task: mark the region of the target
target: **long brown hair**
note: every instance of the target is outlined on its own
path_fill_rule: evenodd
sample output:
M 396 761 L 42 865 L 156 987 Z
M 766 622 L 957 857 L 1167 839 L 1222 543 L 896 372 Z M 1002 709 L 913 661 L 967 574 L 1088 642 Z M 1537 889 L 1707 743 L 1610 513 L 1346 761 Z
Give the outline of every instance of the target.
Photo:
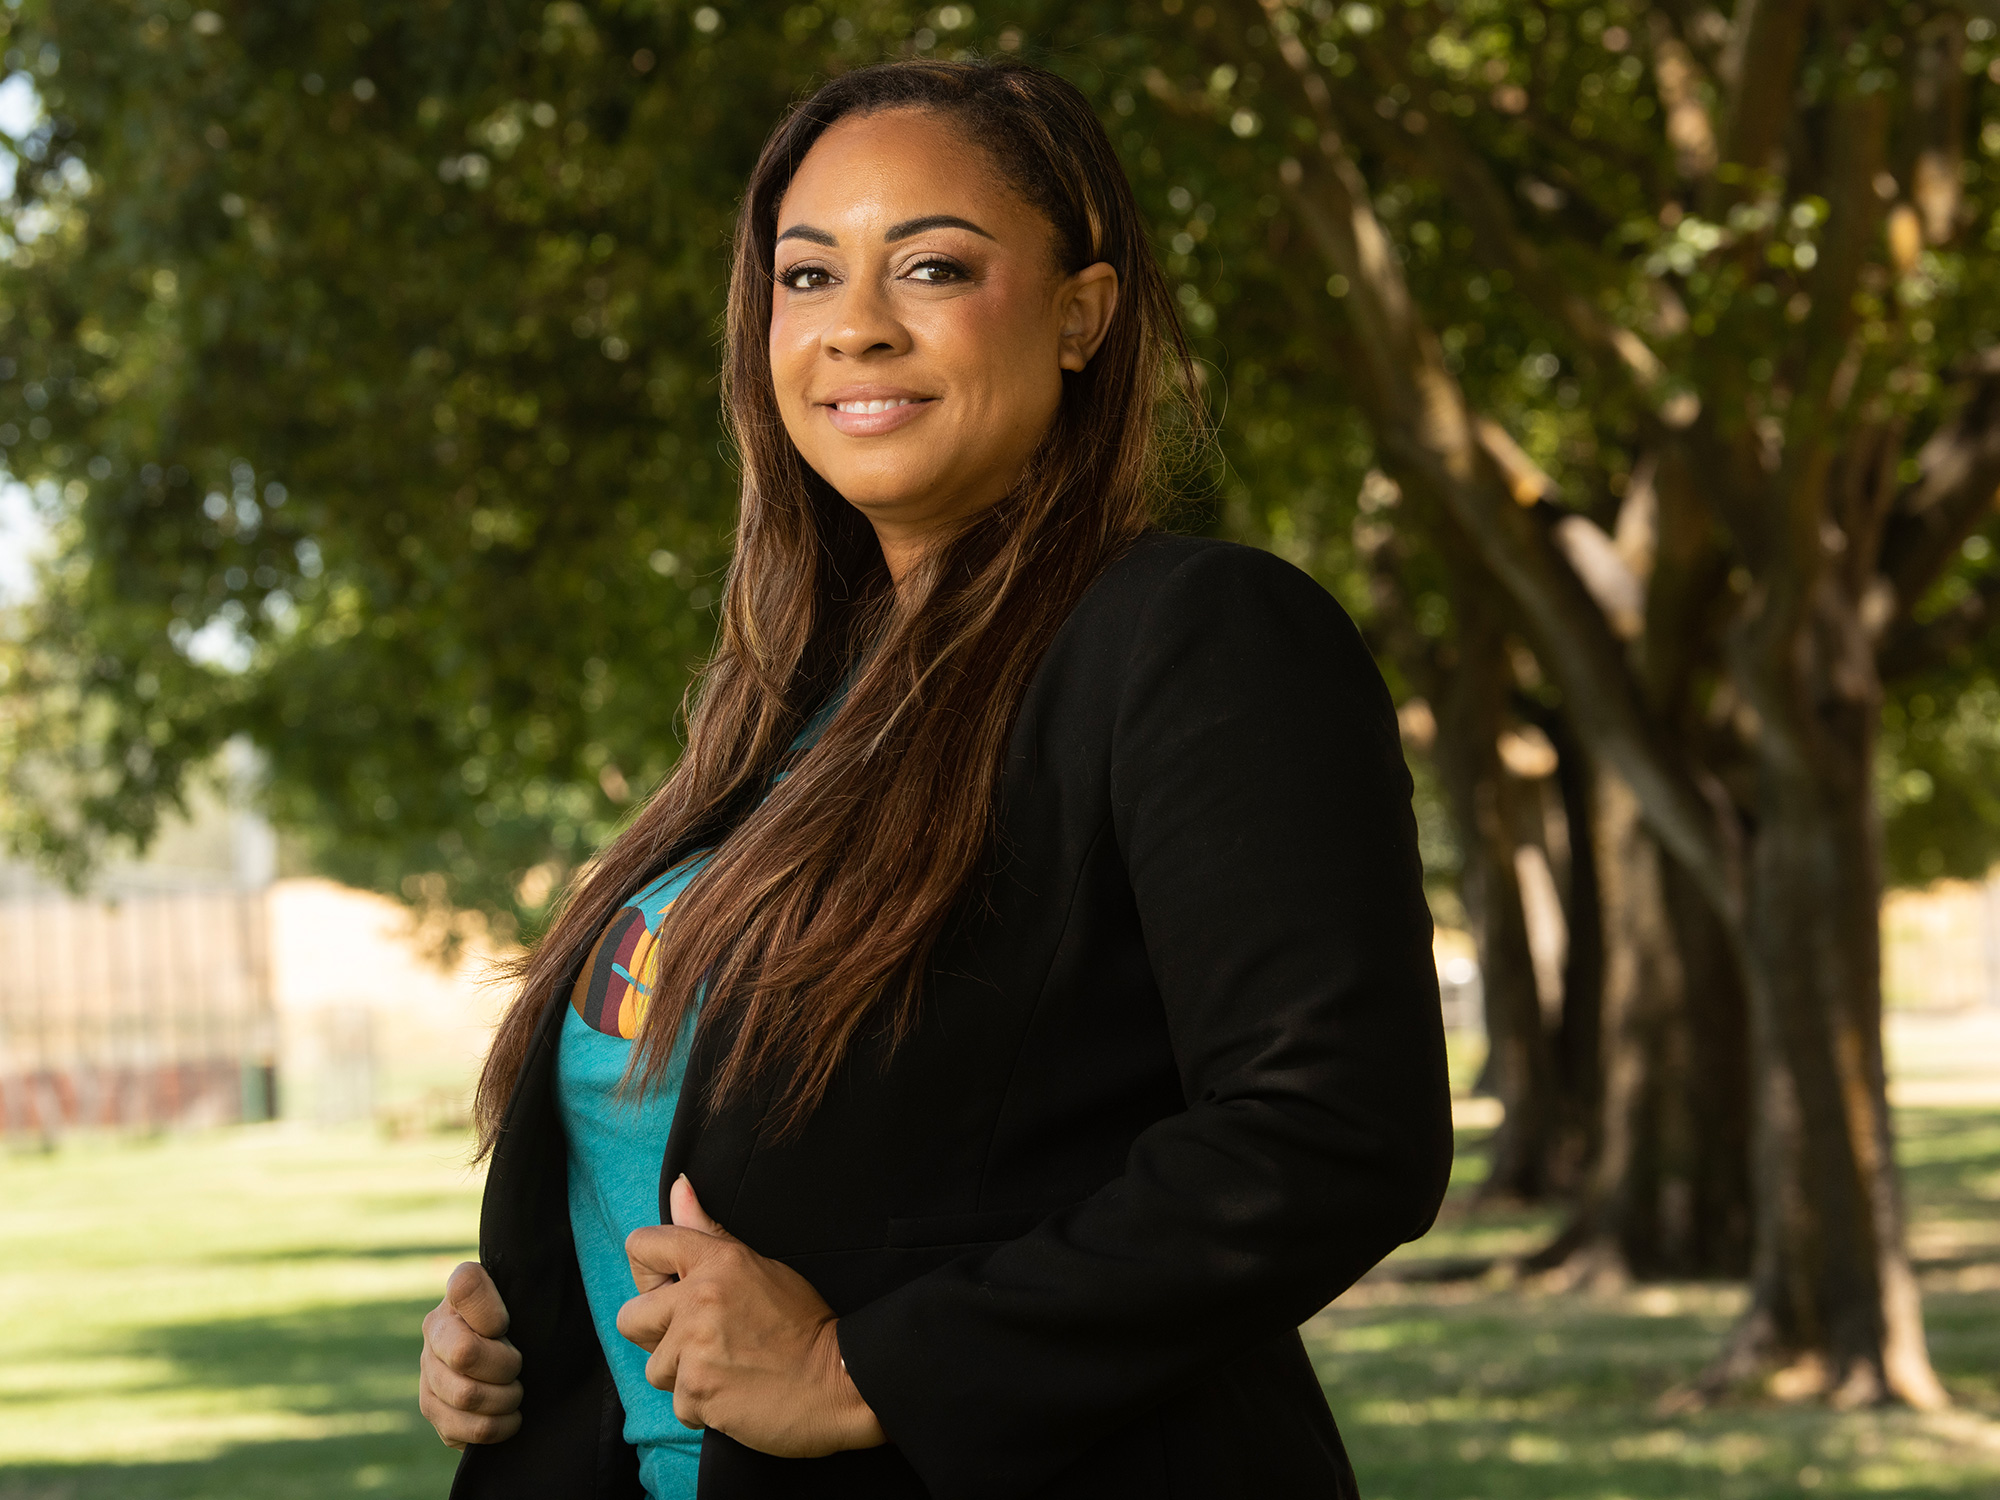
M 515 968 L 520 986 L 487 1059 L 475 1099 L 482 1151 L 491 1150 L 538 1021 L 617 908 L 650 878 L 704 848 L 715 852 L 666 914 L 633 1067 L 644 1085 L 659 1079 L 700 994 L 700 1026 L 730 1039 L 704 1101 L 712 1108 L 754 1086 L 772 1084 L 774 1126 L 788 1130 L 811 1112 L 864 1025 L 899 1039 L 913 1025 L 928 957 L 987 850 L 995 785 L 1022 693 L 1057 629 L 1108 562 L 1147 527 L 1163 490 L 1163 423 L 1175 409 L 1194 424 L 1191 358 L 1125 174 L 1085 98 L 1052 73 L 1014 62 L 912 62 L 864 67 L 828 83 L 790 112 L 765 144 L 738 215 L 728 309 L 723 399 L 742 467 L 740 520 L 717 648 L 690 696 L 688 745 L 677 767 L 624 831 L 573 880 L 551 928 Z M 1065 373 L 1058 414 L 1021 478 L 1000 503 L 927 552 L 900 590 L 892 586 L 868 522 L 806 464 L 781 425 L 768 354 L 778 204 L 813 143 L 842 116 L 911 107 L 946 114 L 1049 221 L 1064 274 L 1103 260 L 1118 272 L 1119 300 L 1106 338 L 1083 372 Z M 800 728 L 844 682 L 845 697 L 813 746 L 774 787 L 771 777 Z

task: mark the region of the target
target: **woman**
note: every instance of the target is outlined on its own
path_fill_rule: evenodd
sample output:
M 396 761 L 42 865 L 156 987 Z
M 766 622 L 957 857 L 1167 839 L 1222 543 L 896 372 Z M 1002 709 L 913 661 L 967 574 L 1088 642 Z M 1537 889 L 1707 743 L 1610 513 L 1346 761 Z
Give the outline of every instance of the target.
M 897 63 L 831 82 L 779 126 L 760 159 L 741 213 L 730 298 L 727 405 L 743 461 L 742 517 L 718 650 L 700 689 L 680 767 L 582 879 L 530 959 L 481 1080 L 478 1113 L 491 1159 L 478 1264 L 461 1267 L 426 1325 L 422 1409 L 463 1458 L 454 1496 L 922 1497 L 1347 1496 L 1355 1483 L 1295 1327 L 1433 1217 L 1451 1158 L 1441 1030 L 1409 796 L 1390 701 L 1354 629 L 1322 589 L 1266 553 L 1152 532 L 1166 415 L 1187 406 L 1189 358 L 1126 181 L 1083 97 L 1048 73 L 1011 64 Z

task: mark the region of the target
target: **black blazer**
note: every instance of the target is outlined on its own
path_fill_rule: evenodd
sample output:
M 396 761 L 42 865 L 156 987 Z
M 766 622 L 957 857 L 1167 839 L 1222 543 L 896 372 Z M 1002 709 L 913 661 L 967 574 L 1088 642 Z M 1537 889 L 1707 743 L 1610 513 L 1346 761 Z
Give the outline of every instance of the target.
M 662 1192 L 685 1169 L 710 1212 L 753 1248 L 796 1267 L 835 1308 L 847 1368 L 893 1445 L 819 1460 L 773 1460 L 710 1431 L 702 1447 L 703 1500 L 852 1496 L 880 1500 L 1352 1497 L 1356 1483 L 1296 1329 L 1395 1246 L 1429 1227 L 1449 1174 L 1451 1135 L 1442 1031 L 1407 776 L 1389 695 L 1352 624 L 1321 587 L 1272 555 L 1223 543 L 1148 535 L 1110 567 L 1064 625 L 1026 693 L 998 790 L 994 869 L 938 951 L 916 1033 L 891 1055 L 863 1045 L 800 1136 L 762 1138 L 755 1100 L 706 1119 L 696 1103 L 718 1039 L 699 1035 L 661 1172 Z M 521 1430 L 505 1444 L 467 1449 L 452 1494 L 465 1500 L 637 1497 L 636 1461 L 587 1312 L 566 1216 L 565 1150 L 552 1091 L 561 997 L 553 997 L 516 1088 L 485 1189 L 481 1253 L 511 1311 L 526 1392 Z

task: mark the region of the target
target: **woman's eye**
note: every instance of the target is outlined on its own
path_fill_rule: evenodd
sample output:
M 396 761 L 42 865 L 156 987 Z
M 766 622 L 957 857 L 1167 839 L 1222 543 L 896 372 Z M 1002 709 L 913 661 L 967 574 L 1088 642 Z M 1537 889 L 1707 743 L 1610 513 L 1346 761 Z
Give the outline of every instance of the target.
M 823 267 L 807 265 L 795 267 L 780 274 L 778 280 L 781 285 L 792 290 L 811 290 L 823 288 L 831 283 L 831 274 Z
M 949 261 L 933 260 L 918 263 L 906 273 L 911 279 L 937 284 L 946 283 L 963 279 L 965 274 L 961 268 Z

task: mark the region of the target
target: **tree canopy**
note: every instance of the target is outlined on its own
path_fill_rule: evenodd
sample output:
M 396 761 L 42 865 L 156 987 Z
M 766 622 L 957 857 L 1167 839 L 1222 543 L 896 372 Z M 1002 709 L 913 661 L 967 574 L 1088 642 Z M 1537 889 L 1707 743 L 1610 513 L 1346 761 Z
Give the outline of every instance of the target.
M 1364 616 L 1372 599 L 1354 539 L 1360 481 L 1376 457 L 1328 337 L 1344 302 L 1281 175 L 1308 126 L 1272 31 L 1308 42 L 1383 167 L 1374 204 L 1458 378 L 1581 514 L 1607 518 L 1638 459 L 1590 351 L 1477 250 L 1494 214 L 1421 149 L 1446 131 L 1507 175 L 1518 237 L 1545 248 L 1539 277 L 1564 280 L 1747 384 L 1770 380 L 1802 294 L 1779 295 L 1811 265 L 1827 213 L 1824 195 L 1661 225 L 1656 200 L 1689 99 L 1707 21 L 1678 29 L 1639 5 L 1278 6 L 1275 19 L 1199 4 L 1008 7 L 328 4 L 219 7 L 28 0 L 9 20 L 7 66 L 33 79 L 47 115 L 18 154 L 0 328 L 9 471 L 42 487 L 65 544 L 11 671 L 39 700 L 9 711 L 15 837 L 74 865 L 101 832 L 144 835 L 161 804 L 226 735 L 246 732 L 269 756 L 274 806 L 332 868 L 388 889 L 435 871 L 456 900 L 513 907 L 526 869 L 579 857 L 672 761 L 676 706 L 711 629 L 735 479 L 716 416 L 716 334 L 734 197 L 770 121 L 817 76 L 886 54 L 1025 51 L 1063 70 L 1099 101 L 1157 226 L 1224 420 L 1220 526 L 1312 566 Z M 1993 684 L 1984 656 L 1894 709 L 1883 774 L 1897 873 L 1967 872 L 1991 857 L 1994 822 L 1978 720 L 1948 732 L 1954 703 Z M 1940 310 L 1897 335 L 1917 363 L 1894 398 L 1920 426 L 1945 409 L 1944 373 L 1972 353 L 1988 320 Z M 1986 305 L 1990 278 L 1980 255 L 1922 250 L 1897 286 L 1906 304 Z M 1453 612 L 1442 575 L 1419 556 L 1404 565 L 1413 627 L 1444 640 Z M 1984 587 L 1978 537 L 1928 607 L 1943 615 Z M 1981 84 L 1990 24 L 1960 19 L 1964 75 Z M 2000 139 L 1997 126 L 1954 168 L 1975 186 Z M 1886 71 L 1905 27 L 1886 15 L 1871 31 Z

